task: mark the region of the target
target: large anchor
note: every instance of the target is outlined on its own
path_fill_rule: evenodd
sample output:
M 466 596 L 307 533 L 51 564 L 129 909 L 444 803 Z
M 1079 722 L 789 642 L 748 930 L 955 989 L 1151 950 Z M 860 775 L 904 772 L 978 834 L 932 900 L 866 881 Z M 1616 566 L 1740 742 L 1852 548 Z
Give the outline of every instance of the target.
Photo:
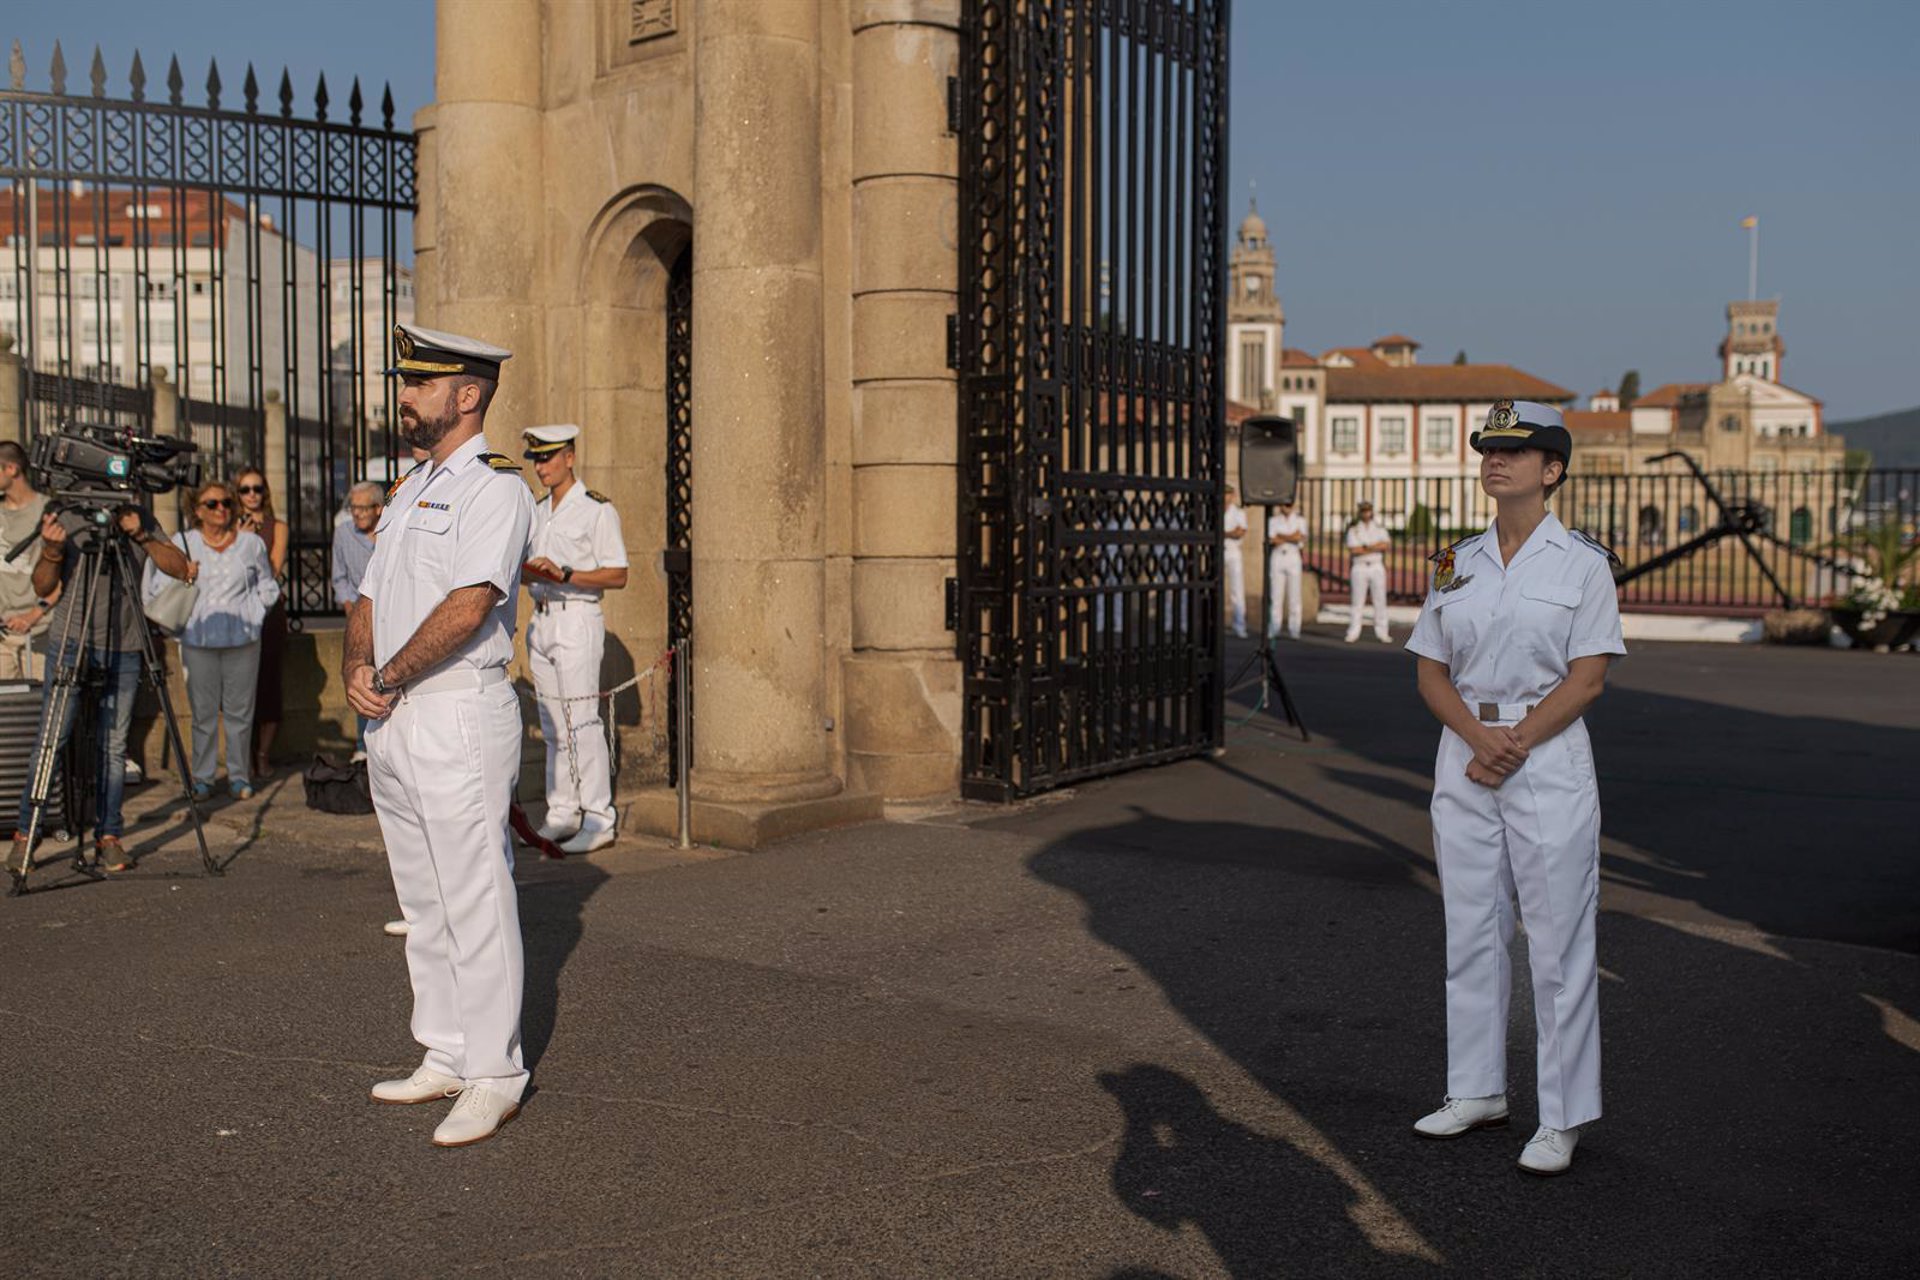
M 1769 532 L 1772 519 L 1771 510 L 1762 503 L 1747 501 L 1728 501 L 1715 486 L 1707 474 L 1688 453 L 1676 450 L 1647 459 L 1649 465 L 1676 458 L 1684 462 L 1717 510 L 1717 522 L 1697 535 L 1631 568 L 1616 570 L 1615 580 L 1617 587 L 1658 571 L 1680 560 L 1687 558 L 1727 537 L 1737 538 L 1762 575 L 1779 597 L 1783 609 L 1796 607 L 1792 595 L 1771 569 L 1753 541 L 1756 536 L 1778 543 Z

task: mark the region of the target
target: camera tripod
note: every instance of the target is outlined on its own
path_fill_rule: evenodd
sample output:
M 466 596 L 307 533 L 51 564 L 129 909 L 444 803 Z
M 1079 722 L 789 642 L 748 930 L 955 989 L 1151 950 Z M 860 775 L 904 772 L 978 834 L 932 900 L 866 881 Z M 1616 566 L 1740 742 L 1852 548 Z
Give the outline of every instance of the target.
M 11 897 L 26 893 L 26 881 L 35 867 L 34 848 L 53 783 L 63 730 L 82 709 L 73 705 L 88 674 L 93 621 L 104 604 L 110 621 L 116 609 L 132 604 L 122 594 L 136 591 L 137 569 L 126 540 L 109 519 L 105 525 L 95 523 L 68 534 L 69 553 L 80 557 L 66 585 L 78 594 L 79 608 L 67 608 L 60 636 L 47 658 L 47 682 L 38 741 L 28 783 L 28 821 L 24 829 L 26 846 L 19 864 L 8 861 Z M 155 688 L 206 874 L 217 876 L 223 872 L 209 850 L 191 787 L 189 762 L 152 636 L 142 616 L 139 627 L 143 671 Z M 86 851 L 87 814 L 75 813 L 72 824 L 77 838 L 73 864 L 81 873 L 98 878 L 97 858 Z M 37 532 L 7 553 L 9 559 L 19 556 L 38 538 Z M 124 767 L 124 760 L 105 761 L 106 768 Z
M 1270 568 L 1272 548 L 1267 546 L 1265 532 L 1271 517 L 1271 506 L 1263 504 L 1260 508 L 1262 513 L 1261 544 L 1269 566 L 1263 610 L 1269 615 L 1259 628 L 1260 640 L 1254 653 L 1250 654 L 1227 683 L 1226 694 L 1230 695 L 1258 683 L 1260 694 L 1253 708 L 1253 715 L 1265 710 L 1271 703 L 1272 695 L 1276 692 L 1289 724 L 1298 729 L 1304 741 L 1310 741 L 1310 735 L 1299 714 L 1274 657 L 1271 596 L 1274 589 Z M 1246 678 L 1257 669 L 1257 678 Z

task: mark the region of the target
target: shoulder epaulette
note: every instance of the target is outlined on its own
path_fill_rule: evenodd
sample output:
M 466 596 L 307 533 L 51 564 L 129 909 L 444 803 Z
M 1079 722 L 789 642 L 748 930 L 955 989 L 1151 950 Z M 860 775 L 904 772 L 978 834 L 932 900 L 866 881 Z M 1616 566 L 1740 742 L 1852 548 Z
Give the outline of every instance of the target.
M 610 499 L 604 495 L 592 489 L 586 489 L 585 492 L 587 497 L 599 503 L 610 503 Z
M 478 457 L 496 471 L 521 471 L 521 466 L 506 455 L 490 451 L 480 453 Z
M 390 501 L 402 485 L 425 465 L 424 461 L 415 463 L 412 468 L 390 484 L 386 491 L 386 497 Z
M 1438 550 L 1428 557 L 1429 562 L 1437 563 L 1465 543 L 1481 536 L 1480 531 L 1465 536 Z
M 1606 545 L 1590 535 L 1579 529 L 1569 529 L 1570 533 L 1579 541 L 1599 553 L 1614 566 L 1620 566 L 1622 562 L 1616 553 Z

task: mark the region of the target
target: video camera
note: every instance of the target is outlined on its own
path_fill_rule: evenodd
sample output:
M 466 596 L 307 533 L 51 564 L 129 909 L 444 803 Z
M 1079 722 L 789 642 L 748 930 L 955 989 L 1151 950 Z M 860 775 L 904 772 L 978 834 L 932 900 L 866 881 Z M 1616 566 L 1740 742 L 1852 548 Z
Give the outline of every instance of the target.
M 31 448 L 29 462 L 40 489 L 69 507 L 88 505 L 123 505 L 128 494 L 161 494 L 180 486 L 197 486 L 202 473 L 195 443 L 183 439 L 137 435 L 130 429 L 91 424 L 74 424 L 67 430 L 40 435 Z

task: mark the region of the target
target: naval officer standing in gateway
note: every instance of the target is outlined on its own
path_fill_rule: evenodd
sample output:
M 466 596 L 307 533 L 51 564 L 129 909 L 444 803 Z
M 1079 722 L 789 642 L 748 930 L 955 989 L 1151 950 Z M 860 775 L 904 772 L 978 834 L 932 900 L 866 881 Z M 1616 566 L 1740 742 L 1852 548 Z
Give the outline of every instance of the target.
M 527 644 L 545 747 L 546 815 L 539 833 L 568 853 L 588 853 L 611 843 L 615 837 L 608 748 L 598 694 L 605 640 L 601 594 L 627 585 L 628 563 L 618 513 L 607 498 L 579 483 L 574 472 L 578 426 L 565 424 L 527 428 L 525 454 L 548 493 L 535 507 L 531 557 L 523 572 L 536 610 L 529 624 Z
M 375 549 L 348 620 L 345 666 L 349 702 L 375 721 L 366 735 L 371 790 L 407 932 L 406 953 L 414 1000 L 411 1031 L 426 1053 L 411 1077 L 374 1084 L 372 1098 L 385 1104 L 457 1099 L 432 1136 L 439 1147 L 483 1141 L 516 1113 L 527 1081 L 520 1041 L 523 957 L 507 822 L 519 761 L 522 718 L 506 669 L 512 656 L 519 576 L 528 548 L 534 499 L 515 462 L 487 451 L 482 425 L 508 351 L 462 337 L 402 324 L 395 332 L 398 402 L 404 440 L 429 454 L 398 484 L 377 527 Z
M 1591 743 L 1582 715 L 1602 693 L 1610 660 L 1625 653 L 1609 550 L 1558 522 L 1545 503 L 1569 473 L 1572 443 L 1559 411 L 1543 403 L 1502 401 L 1469 443 L 1480 453 L 1481 486 L 1498 506 L 1493 526 L 1436 554 L 1431 590 L 1407 647 L 1418 656 L 1418 692 L 1442 727 L 1431 809 L 1446 928 L 1447 1098 L 1414 1126 L 1422 1137 L 1451 1138 L 1507 1123 L 1506 1040 L 1516 897 L 1526 930 L 1536 1018 L 1539 1127 L 1520 1155 L 1519 1169 L 1537 1175 L 1563 1174 L 1570 1165 L 1580 1126 L 1601 1116 L 1596 917 L 1598 896 L 1600 809 Z

